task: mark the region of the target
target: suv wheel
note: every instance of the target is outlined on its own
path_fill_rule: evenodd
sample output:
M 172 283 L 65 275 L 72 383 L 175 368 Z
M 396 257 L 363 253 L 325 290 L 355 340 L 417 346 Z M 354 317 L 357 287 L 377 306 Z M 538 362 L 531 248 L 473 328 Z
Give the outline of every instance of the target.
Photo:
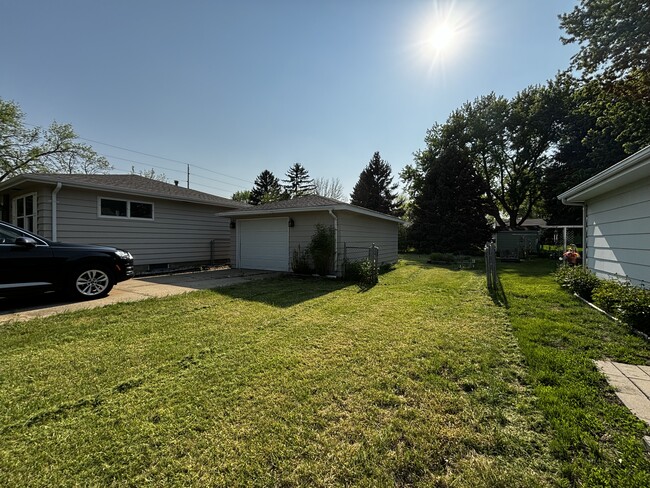
M 86 300 L 100 298 L 106 296 L 111 290 L 113 286 L 113 281 L 110 273 L 102 267 L 96 266 L 91 266 L 77 270 L 72 276 L 70 290 L 71 294 L 77 299 Z

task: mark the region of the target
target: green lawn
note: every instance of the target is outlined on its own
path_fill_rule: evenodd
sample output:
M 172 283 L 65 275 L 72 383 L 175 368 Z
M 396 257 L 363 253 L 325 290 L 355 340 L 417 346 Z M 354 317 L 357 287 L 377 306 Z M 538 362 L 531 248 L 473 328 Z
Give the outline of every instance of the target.
M 640 447 L 640 435 L 648 430 L 617 404 L 588 360 L 594 356 L 645 362 L 650 356 L 647 346 L 575 301 L 552 282 L 547 269 L 524 263 L 501 269 L 509 308 L 497 306 L 487 294 L 481 271 L 457 271 L 425 264 L 423 259 L 409 256 L 368 291 L 339 281 L 285 277 L 223 289 L 84 311 L 0 327 L 0 486 L 142 486 L 420 486 L 445 487 L 642 486 L 650 470 Z

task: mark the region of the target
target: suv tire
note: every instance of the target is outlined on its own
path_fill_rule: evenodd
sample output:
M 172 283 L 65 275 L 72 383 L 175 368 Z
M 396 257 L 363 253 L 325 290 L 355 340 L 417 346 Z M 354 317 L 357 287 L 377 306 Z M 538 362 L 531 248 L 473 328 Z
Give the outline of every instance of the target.
M 69 292 L 75 299 L 88 300 L 101 298 L 109 294 L 114 284 L 112 273 L 102 266 L 96 265 L 89 265 L 78 269 L 71 276 L 69 284 Z

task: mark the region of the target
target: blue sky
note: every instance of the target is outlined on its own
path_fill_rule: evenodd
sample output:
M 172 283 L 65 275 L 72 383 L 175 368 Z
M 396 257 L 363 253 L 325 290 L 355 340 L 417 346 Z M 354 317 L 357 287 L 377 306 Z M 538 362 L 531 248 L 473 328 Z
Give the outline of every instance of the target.
M 3 19 L 0 42 L 3 47 L 3 66 L 0 72 L 0 97 L 19 103 L 29 124 L 47 126 L 53 121 L 72 124 L 78 135 L 111 161 L 116 173 L 152 169 L 186 185 L 186 164 L 190 164 L 190 188 L 225 196 L 251 187 L 256 176 L 266 168 L 281 178 L 295 161 L 304 165 L 313 177 L 339 178 L 347 197 L 375 150 L 391 165 L 395 177 L 422 145 L 426 130 L 465 102 L 491 92 L 510 97 L 530 84 L 542 84 L 567 66 L 576 46 L 562 46 L 558 15 L 570 11 L 577 2 L 566 0 L 343 0 L 299 1 L 267 0 L 211 1 L 115 0 L 103 2 L 83 0 L 4 0 L 0 9 Z M 444 18 L 456 33 L 447 48 L 436 51 L 425 41 Z

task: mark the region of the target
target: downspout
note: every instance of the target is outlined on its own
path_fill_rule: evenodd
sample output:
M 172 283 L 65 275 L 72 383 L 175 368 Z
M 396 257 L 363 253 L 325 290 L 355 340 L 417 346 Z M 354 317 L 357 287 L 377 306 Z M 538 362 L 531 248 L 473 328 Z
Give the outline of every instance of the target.
M 51 210 L 51 223 L 52 231 L 51 237 L 52 241 L 57 241 L 57 195 L 60 190 L 62 186 L 62 182 L 57 182 L 56 188 L 52 191 Z
M 335 243 L 334 259 L 335 265 L 335 274 L 338 275 L 338 219 L 336 215 L 334 213 L 332 209 L 327 210 L 332 217 L 334 221 Z

